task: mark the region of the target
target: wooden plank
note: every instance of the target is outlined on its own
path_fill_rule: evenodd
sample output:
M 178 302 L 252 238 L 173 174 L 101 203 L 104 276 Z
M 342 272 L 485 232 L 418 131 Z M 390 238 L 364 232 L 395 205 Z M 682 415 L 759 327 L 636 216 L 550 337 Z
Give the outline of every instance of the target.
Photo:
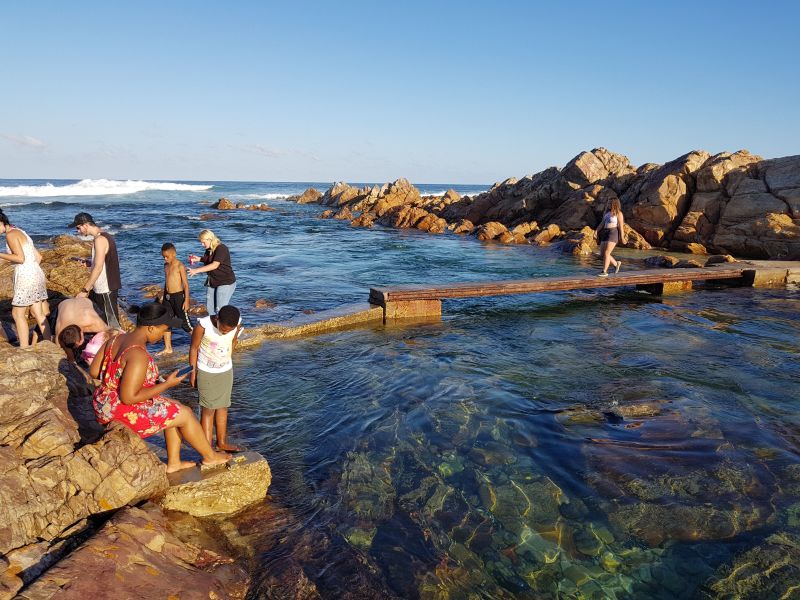
M 740 279 L 746 269 L 741 267 L 711 268 L 661 269 L 625 272 L 604 278 L 593 276 L 564 276 L 517 280 L 452 283 L 433 286 L 427 285 L 411 285 L 370 289 L 370 302 L 384 306 L 387 302 L 409 300 L 428 300 L 448 298 L 458 298 L 586 289 L 594 289 L 682 281 L 699 281 Z

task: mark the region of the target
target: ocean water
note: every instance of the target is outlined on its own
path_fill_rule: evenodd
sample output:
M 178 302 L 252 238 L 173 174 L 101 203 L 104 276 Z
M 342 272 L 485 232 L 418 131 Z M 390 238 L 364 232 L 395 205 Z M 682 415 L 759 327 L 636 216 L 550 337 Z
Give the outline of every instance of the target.
M 701 598 L 749 592 L 755 597 L 780 597 L 767 581 L 740 567 L 757 556 L 773 558 L 782 591 L 800 583 L 800 576 L 788 557 L 800 541 L 800 292 L 792 287 L 779 290 L 711 289 L 659 299 L 629 291 L 582 292 L 446 301 L 441 322 L 360 328 L 297 340 L 273 341 L 238 356 L 231 423 L 234 438 L 269 457 L 274 476 L 269 503 L 238 516 L 233 522 L 257 541 L 256 580 L 267 590 L 272 575 L 299 566 L 325 597 L 478 598 Z M 318 219 L 321 207 L 289 204 L 282 198 L 325 183 L 141 182 L 57 182 L 0 180 L 0 202 L 11 219 L 39 241 L 63 232 L 75 213 L 85 209 L 117 235 L 127 300 L 140 301 L 142 285 L 161 282 L 160 244 L 173 241 L 181 257 L 200 251 L 197 232 L 210 227 L 230 246 L 239 283 L 234 298 L 249 326 L 366 299 L 370 285 L 514 278 L 587 272 L 597 269 L 596 259 L 582 261 L 536 248 L 482 244 L 470 238 L 386 229 L 359 230 L 344 222 Z M 226 212 L 221 220 L 198 220 L 219 196 L 247 202 L 269 202 L 275 212 Z M 421 185 L 422 193 L 479 192 L 481 186 Z M 276 302 L 274 309 L 254 310 L 258 297 Z M 202 297 L 202 282 L 192 279 L 192 294 Z M 181 400 L 193 402 L 188 390 L 177 391 Z

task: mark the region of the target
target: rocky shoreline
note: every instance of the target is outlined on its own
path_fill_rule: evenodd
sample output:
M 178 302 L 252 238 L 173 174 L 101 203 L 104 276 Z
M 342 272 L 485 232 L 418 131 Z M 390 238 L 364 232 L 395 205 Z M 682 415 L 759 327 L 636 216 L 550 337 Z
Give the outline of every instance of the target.
M 329 208 L 321 216 L 348 221 L 354 226 L 371 228 L 374 224 L 398 228 L 412 228 L 431 233 L 473 234 L 480 240 L 548 246 L 577 255 L 588 255 L 597 249 L 592 235 L 610 199 L 620 198 L 629 232 L 628 247 L 640 249 L 654 248 L 699 254 L 725 254 L 744 258 L 790 260 L 800 260 L 800 155 L 765 160 L 744 150 L 712 154 L 695 150 L 662 165 L 648 163 L 635 168 L 625 156 L 600 148 L 578 154 L 561 169 L 552 167 L 535 174 L 495 184 L 489 191 L 470 198 L 450 190 L 442 196 L 424 196 L 404 178 L 379 186 L 357 188 L 338 181 L 323 193 L 312 188 L 290 200 L 305 204 L 315 203 Z M 238 208 L 220 201 L 217 208 Z

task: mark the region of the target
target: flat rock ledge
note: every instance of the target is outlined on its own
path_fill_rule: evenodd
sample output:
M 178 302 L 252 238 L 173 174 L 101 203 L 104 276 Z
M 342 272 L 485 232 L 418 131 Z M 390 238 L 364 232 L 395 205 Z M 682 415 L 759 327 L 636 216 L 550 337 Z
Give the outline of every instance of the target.
M 245 452 L 234 457 L 227 465 L 209 468 L 196 468 L 170 475 L 172 485 L 158 501 L 164 509 L 184 512 L 196 517 L 218 516 L 236 513 L 254 503 L 264 499 L 271 481 L 271 471 L 267 460 L 256 452 Z
M 250 581 L 249 575 L 228 556 L 184 542 L 171 531 L 168 520 L 157 506 L 148 503 L 142 508 L 129 507 L 118 512 L 90 540 L 49 570 L 16 597 L 27 600 L 106 598 L 179 598 L 183 600 L 202 599 L 240 599 L 245 597 Z

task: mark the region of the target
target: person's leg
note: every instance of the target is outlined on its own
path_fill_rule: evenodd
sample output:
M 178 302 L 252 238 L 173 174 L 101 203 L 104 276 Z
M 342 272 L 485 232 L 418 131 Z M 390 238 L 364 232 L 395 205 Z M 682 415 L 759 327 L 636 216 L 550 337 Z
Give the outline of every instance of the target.
M 613 241 L 609 241 L 607 244 L 607 248 L 608 262 L 616 267 L 618 261 L 611 255 L 617 243 Z M 606 264 L 606 271 L 608 267 L 608 264 Z
M 616 244 L 612 242 L 603 242 L 601 246 L 601 253 L 603 257 L 603 273 L 607 273 L 609 266 L 612 262 L 616 265 L 616 262 L 611 255 L 611 252 Z
M 180 458 L 180 448 L 182 443 L 182 439 L 178 429 L 173 426 L 164 430 L 167 453 L 167 473 L 175 472 L 183 469 L 195 467 L 196 463 L 189 461 L 182 461 Z
M 229 452 L 239 452 L 243 451 L 240 447 L 233 444 L 228 443 L 227 438 L 227 430 L 228 408 L 216 409 L 215 419 L 215 423 L 217 435 L 217 441 L 216 446 L 217 450 Z
M 209 444 L 212 444 L 215 413 L 215 409 L 201 408 L 201 425 L 206 438 Z
M 39 327 L 44 340 L 52 341 L 52 335 L 42 301 L 39 301 L 31 306 L 30 309 Z
M 212 287 L 208 287 L 206 292 L 207 298 L 206 304 L 207 310 L 209 315 L 216 315 L 216 303 L 215 305 L 216 288 Z
M 232 283 L 234 284 L 219 286 L 217 289 L 216 301 L 216 305 L 217 313 L 222 306 L 229 305 L 234 292 L 236 288 L 236 282 Z
M 180 410 L 172 423 L 171 427 L 176 427 L 179 431 L 181 435 L 203 458 L 203 464 L 208 465 L 222 464 L 230 460 L 230 456 L 225 454 L 214 451 L 206 438 L 202 428 L 199 422 L 191 410 L 184 405 L 180 405 Z
M 156 353 L 156 356 L 164 355 L 173 353 L 172 340 L 172 335 L 171 330 L 164 333 L 164 348 L 160 351 Z
M 12 317 L 15 323 L 20 348 L 24 348 L 30 346 L 30 335 L 27 317 L 28 307 L 14 306 L 12 308 Z

